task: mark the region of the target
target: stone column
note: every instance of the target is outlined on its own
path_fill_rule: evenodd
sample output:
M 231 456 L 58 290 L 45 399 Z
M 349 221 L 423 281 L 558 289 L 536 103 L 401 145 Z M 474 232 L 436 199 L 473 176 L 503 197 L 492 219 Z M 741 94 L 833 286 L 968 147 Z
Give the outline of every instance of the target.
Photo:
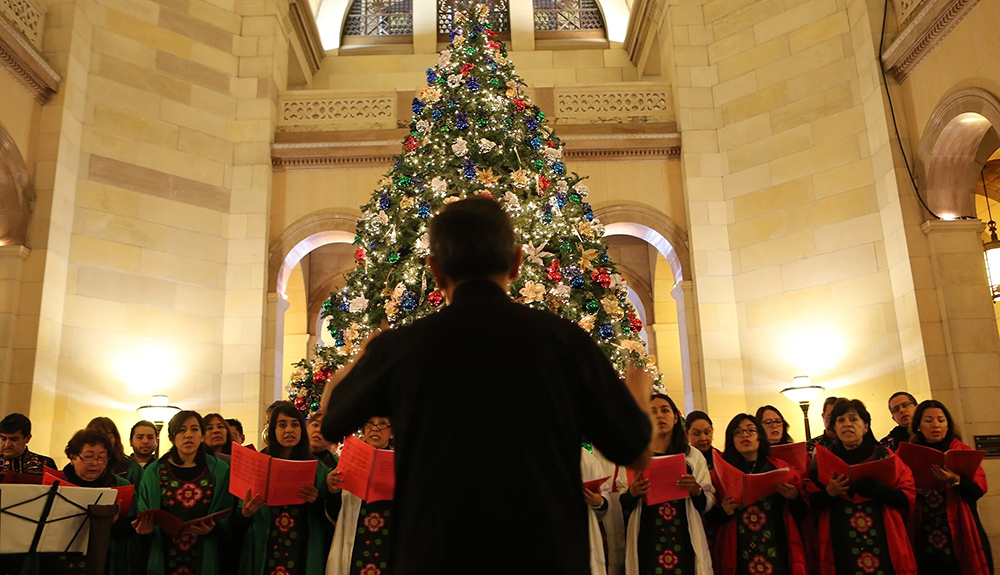
M 681 349 L 682 372 L 684 380 L 684 403 L 688 410 L 708 410 L 705 383 L 703 357 L 698 323 L 694 285 L 692 281 L 686 280 L 677 283 L 671 293 L 677 303 L 678 331 L 678 338 Z
M 5 412 L 28 412 L 30 405 L 30 386 L 11 383 L 13 366 L 16 320 L 21 290 L 21 280 L 23 267 L 30 250 L 20 245 L 0 246 L 0 404 L 5 405 Z
M 929 221 L 921 225 L 928 241 L 931 265 L 940 317 L 921 317 L 921 329 L 943 341 L 943 347 L 927 346 L 927 361 L 931 396 L 948 406 L 966 442 L 972 446 L 976 434 L 996 434 L 1000 426 L 1000 414 L 996 407 L 1000 402 L 1000 341 L 986 273 L 981 235 L 985 225 L 979 220 Z M 995 549 L 1000 535 L 1000 496 L 989 493 L 979 501 L 980 514 L 986 531 Z M 986 459 L 982 464 L 988 477 L 1000 476 L 1000 459 Z

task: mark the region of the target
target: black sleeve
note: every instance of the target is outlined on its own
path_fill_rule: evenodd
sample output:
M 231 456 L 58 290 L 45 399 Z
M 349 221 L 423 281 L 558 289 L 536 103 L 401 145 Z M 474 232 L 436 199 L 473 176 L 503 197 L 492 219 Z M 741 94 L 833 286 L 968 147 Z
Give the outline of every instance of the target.
M 579 386 L 584 414 L 584 434 L 600 451 L 606 458 L 619 465 L 632 464 L 649 446 L 652 430 L 648 414 L 643 413 L 611 363 L 590 336 L 576 326 L 570 326 L 575 332 L 573 337 L 575 362 L 579 367 Z
M 728 515 L 722 507 L 721 500 L 720 498 L 716 504 L 708 512 L 704 514 L 706 520 L 719 525 L 735 518 L 736 514 L 732 515 L 733 516 Z
M 804 496 L 801 495 L 795 499 L 786 501 L 789 506 L 790 513 L 795 520 L 799 522 L 804 521 L 809 515 L 809 506 Z
M 704 514 L 707 503 L 707 497 L 703 491 L 699 495 L 691 496 L 692 502 L 697 510 L 701 513 Z
M 971 480 L 966 480 L 962 479 L 958 485 L 954 487 L 962 498 L 968 503 L 973 505 L 985 494 L 976 483 Z
M 337 492 L 329 494 L 324 500 L 325 510 L 328 517 L 331 523 L 336 523 L 342 503 L 342 490 L 338 490 Z
M 830 496 L 822 485 L 820 490 L 811 494 L 810 497 L 810 505 L 814 511 L 818 513 L 833 506 L 838 496 Z
M 627 490 L 620 495 L 620 504 L 622 508 L 624 522 L 627 527 L 629 517 L 636 507 L 639 500 L 639 498 L 632 496 L 630 492 Z
M 389 386 L 393 365 L 390 356 L 387 352 L 387 340 L 399 335 L 388 332 L 376 337 L 369 342 L 364 353 L 348 374 L 332 391 L 321 429 L 324 436 L 328 441 L 339 442 L 357 430 L 371 417 L 389 415 Z

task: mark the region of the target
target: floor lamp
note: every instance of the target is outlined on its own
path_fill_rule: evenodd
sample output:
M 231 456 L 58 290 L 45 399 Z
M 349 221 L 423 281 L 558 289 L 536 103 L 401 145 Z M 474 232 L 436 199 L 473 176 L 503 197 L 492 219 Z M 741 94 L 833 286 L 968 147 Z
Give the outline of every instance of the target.
M 136 410 L 142 418 L 154 424 L 157 438 L 155 456 L 159 457 L 160 436 L 164 423 L 170 420 L 172 416 L 182 410 L 177 406 L 169 405 L 169 400 L 167 395 L 152 395 L 150 404 L 138 407 Z
M 817 385 L 812 385 L 809 376 L 797 376 L 793 378 L 793 385 L 781 390 L 781 393 L 790 400 L 798 403 L 803 412 L 805 433 L 805 439 L 808 440 L 812 437 L 810 430 L 809 418 L 808 414 L 811 401 L 824 391 L 824 387 Z

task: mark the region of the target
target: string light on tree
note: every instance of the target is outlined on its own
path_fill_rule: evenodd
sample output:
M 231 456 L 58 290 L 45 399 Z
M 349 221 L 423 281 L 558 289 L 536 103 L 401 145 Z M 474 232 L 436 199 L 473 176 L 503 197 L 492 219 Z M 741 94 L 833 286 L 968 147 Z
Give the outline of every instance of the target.
M 656 373 L 655 361 L 637 334 L 643 327 L 628 299 L 626 283 L 607 254 L 603 227 L 587 201 L 589 189 L 563 162 L 563 144 L 550 127 L 543 112 L 529 100 L 504 47 L 489 23 L 489 8 L 480 4 L 470 14 L 456 11 L 450 45 L 440 53 L 437 65 L 427 70 L 428 84 L 412 102 L 413 119 L 392 169 L 380 180 L 358 223 L 355 244 L 356 268 L 348 275 L 346 285 L 324 303 L 323 316 L 329 318 L 332 346 L 318 347 L 314 359 L 300 361 L 290 383 L 289 396 L 302 411 L 316 411 L 326 379 L 358 351 L 361 342 L 383 321 L 399 327 L 440 309 L 445 301 L 423 261 L 429 249 L 426 226 L 431 215 L 448 203 L 479 195 L 497 200 L 511 216 L 525 255 L 519 278 L 511 284 L 510 296 L 523 304 L 557 313 L 588 332 L 621 373 L 629 362 Z

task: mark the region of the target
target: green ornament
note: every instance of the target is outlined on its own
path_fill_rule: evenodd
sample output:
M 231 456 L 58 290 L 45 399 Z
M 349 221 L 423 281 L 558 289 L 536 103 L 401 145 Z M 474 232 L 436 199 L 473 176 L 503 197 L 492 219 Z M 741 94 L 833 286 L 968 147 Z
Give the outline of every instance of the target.
M 636 367 L 641 367 L 639 368 L 645 367 L 646 364 L 645 364 L 644 360 L 640 359 L 637 359 L 633 361 L 633 365 Z
M 568 199 L 572 202 L 578 203 L 581 199 L 578 193 L 572 193 L 568 195 Z
M 310 404 L 310 411 L 314 413 L 319 411 L 320 406 L 319 402 L 314 402 Z
M 448 132 L 450 131 L 450 127 L 447 125 L 443 125 L 440 129 L 441 132 Z
M 397 184 L 401 186 L 405 186 L 409 185 L 410 181 L 410 180 L 409 176 L 402 176 L 397 180 Z
M 356 244 L 361 241 L 361 237 L 360 235 L 356 235 L 354 239 L 354 243 Z
M 393 264 L 397 264 L 400 259 L 400 257 L 398 253 L 393 253 L 388 256 L 388 261 Z
M 487 120 L 485 119 L 478 119 L 476 123 L 478 127 L 482 128 L 487 126 L 488 124 Z
M 410 135 L 414 137 L 415 138 L 419 136 L 419 131 L 414 130 L 410 132 Z
M 499 85 L 499 79 L 498 79 L 494 77 L 489 80 L 489 84 L 494 85 Z
M 443 76 L 441 76 L 437 79 L 437 83 L 441 84 L 445 84 L 447 81 L 445 77 Z
M 512 127 L 514 122 L 513 118 L 509 116 L 505 118 L 504 122 L 507 127 Z
M 560 248 L 565 251 L 566 251 L 570 250 L 572 246 L 569 242 L 562 242 L 564 243 L 560 244 Z
M 585 302 L 585 308 L 588 312 L 593 313 L 597 312 L 599 308 L 599 305 L 597 301 L 592 299 Z
M 539 111 L 536 116 L 538 120 L 539 121 L 543 121 L 545 118 L 545 114 L 541 111 Z
M 533 164 L 536 169 L 540 169 L 544 167 L 544 163 L 541 159 L 537 159 L 533 161 Z
M 474 47 L 470 46 L 466 48 L 466 54 L 469 55 L 473 55 L 475 52 L 476 51 Z
M 631 327 L 626 323 L 624 321 L 621 326 L 620 325 L 623 334 L 627 335 L 632 333 Z

